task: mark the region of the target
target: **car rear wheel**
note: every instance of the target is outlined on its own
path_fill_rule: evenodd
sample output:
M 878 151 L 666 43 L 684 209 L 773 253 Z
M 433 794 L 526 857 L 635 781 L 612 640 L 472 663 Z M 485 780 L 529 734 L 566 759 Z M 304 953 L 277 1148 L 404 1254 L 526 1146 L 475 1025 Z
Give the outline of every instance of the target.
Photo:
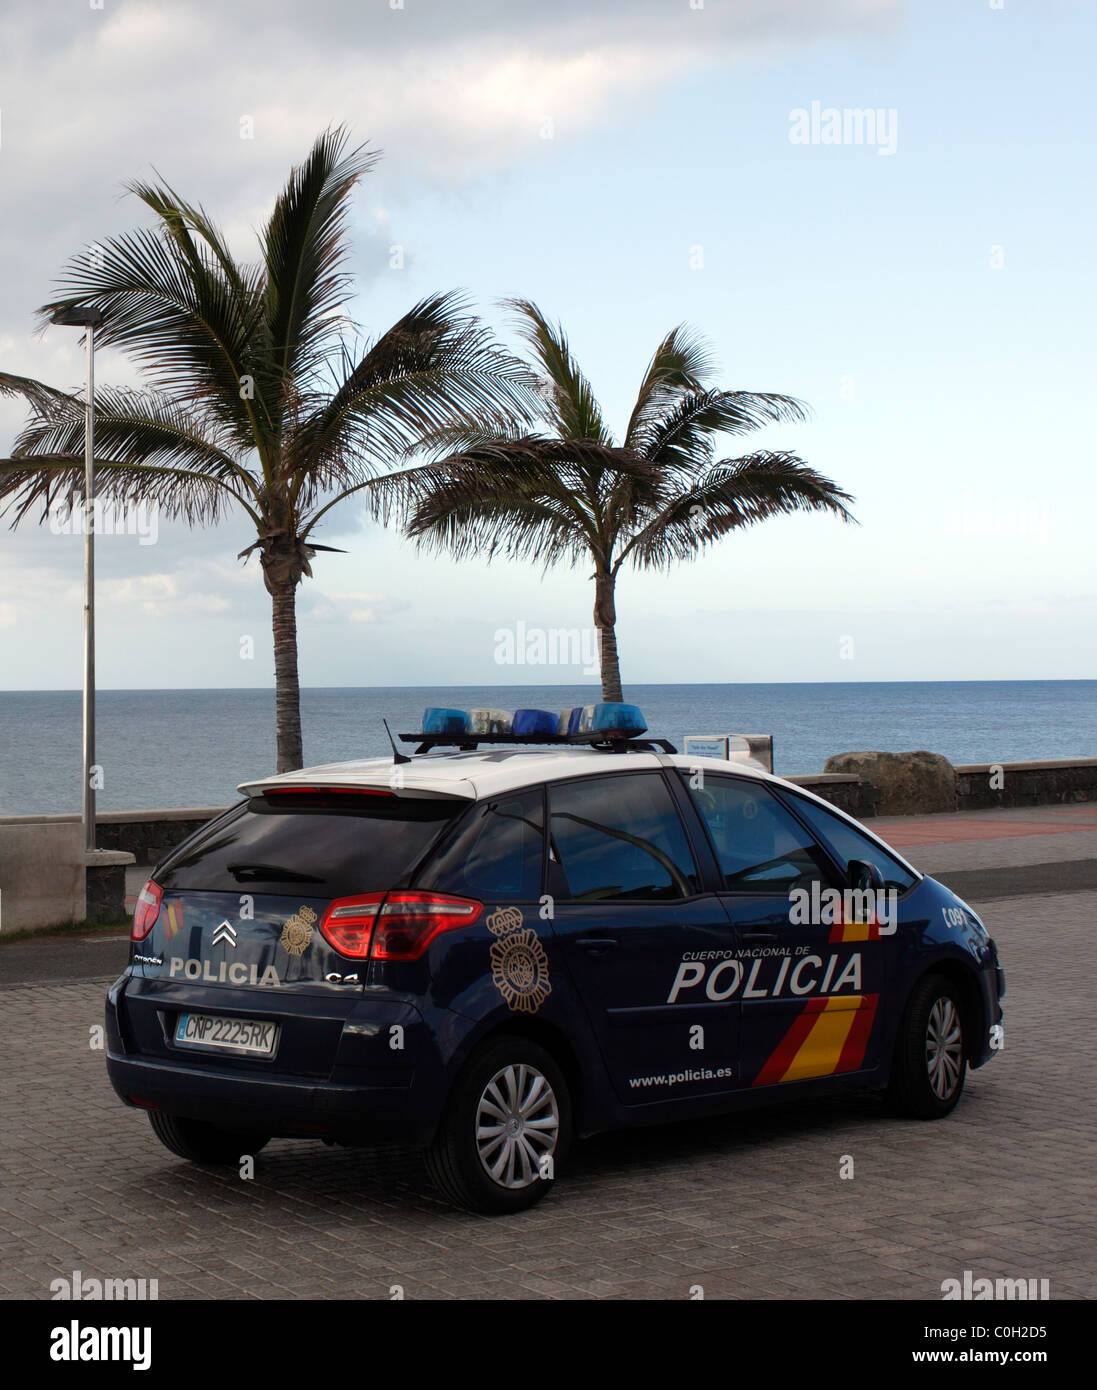
M 269 1142 L 270 1135 L 231 1131 L 203 1122 L 150 1110 L 149 1119 L 154 1132 L 166 1148 L 181 1158 L 198 1163 L 217 1165 L 238 1165 L 243 1155 L 254 1155 Z
M 897 1040 L 889 1092 L 890 1097 L 901 1112 L 918 1118 L 935 1119 L 948 1114 L 955 1107 L 963 1091 L 966 1065 L 966 1052 L 961 1004 L 956 988 L 943 976 L 929 976 L 918 983 L 908 1002 Z
M 537 1044 L 516 1036 L 494 1040 L 471 1058 L 457 1080 L 438 1133 L 426 1157 L 431 1178 L 451 1202 L 466 1209 L 487 1214 L 510 1214 L 530 1207 L 546 1195 L 567 1155 L 572 1129 L 572 1106 L 565 1077 L 551 1055 Z

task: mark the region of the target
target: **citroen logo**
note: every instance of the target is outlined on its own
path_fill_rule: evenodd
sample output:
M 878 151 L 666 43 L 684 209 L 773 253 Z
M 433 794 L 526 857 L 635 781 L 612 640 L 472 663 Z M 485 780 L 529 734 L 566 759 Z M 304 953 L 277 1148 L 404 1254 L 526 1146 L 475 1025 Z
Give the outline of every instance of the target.
M 225 942 L 229 945 L 235 948 L 237 944 L 237 934 L 235 928 L 226 920 L 221 923 L 214 932 L 212 939 L 212 946 Z

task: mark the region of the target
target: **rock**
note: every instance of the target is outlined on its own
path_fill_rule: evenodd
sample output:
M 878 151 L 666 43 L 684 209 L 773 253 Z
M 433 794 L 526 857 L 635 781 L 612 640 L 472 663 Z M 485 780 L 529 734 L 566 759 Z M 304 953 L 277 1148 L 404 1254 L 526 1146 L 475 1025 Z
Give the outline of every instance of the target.
M 876 815 L 922 814 L 957 810 L 956 774 L 952 764 L 941 755 L 921 750 L 901 753 L 873 752 L 847 752 L 830 757 L 825 764 L 825 773 L 857 774 L 875 790 Z

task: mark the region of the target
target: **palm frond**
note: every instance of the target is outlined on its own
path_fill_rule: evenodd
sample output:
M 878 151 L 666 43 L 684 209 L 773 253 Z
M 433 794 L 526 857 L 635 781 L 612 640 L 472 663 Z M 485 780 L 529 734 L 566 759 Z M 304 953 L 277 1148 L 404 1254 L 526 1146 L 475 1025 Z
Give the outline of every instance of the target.
M 225 249 L 205 249 L 193 240 L 190 229 L 198 227 L 200 215 L 162 188 L 153 190 L 139 185 L 134 190 L 162 213 L 159 231 L 143 229 L 104 242 L 93 256 L 72 259 L 60 283 L 61 294 L 38 311 L 45 321 L 59 308 L 95 307 L 105 316 L 96 343 L 129 351 L 151 383 L 180 400 L 202 400 L 233 433 L 241 447 L 262 447 L 263 433 L 255 421 L 276 416 L 270 402 L 261 400 L 262 384 L 254 357 L 256 307 L 260 286 L 259 273 L 253 269 L 224 270 Z M 251 399 L 241 384 L 252 376 Z
M 85 405 L 81 398 L 59 390 L 37 380 L 8 373 L 0 372 L 0 395 L 23 398 L 36 412 L 40 413 L 71 402 L 77 404 L 82 411 Z
M 345 269 L 349 249 L 346 230 L 351 194 L 358 181 L 380 159 L 380 153 L 361 146 L 347 151 L 348 137 L 344 127 L 331 127 L 318 138 L 305 161 L 294 169 L 261 235 L 266 272 L 265 315 L 273 359 L 284 378 L 306 378 L 321 368 L 339 325 L 334 313 L 351 295 L 352 278 Z
M 304 416 L 286 447 L 287 466 L 296 475 L 316 474 L 330 485 L 351 485 L 395 457 L 402 457 L 418 448 L 425 437 L 448 428 L 506 428 L 509 421 L 530 421 L 536 406 L 529 369 L 497 343 L 469 310 L 462 296 L 450 293 L 427 296 L 372 344 L 357 361 L 345 354 L 335 391 Z
M 153 210 L 161 220 L 162 230 L 176 245 L 186 261 L 192 265 L 199 264 L 202 258 L 191 234 L 195 232 L 213 257 L 225 278 L 241 298 L 251 298 L 254 287 L 253 278 L 248 276 L 232 255 L 221 231 L 203 208 L 189 203 L 164 182 L 154 185 L 133 179 L 125 187 Z
M 205 411 L 145 389 L 102 387 L 96 390 L 95 436 L 97 449 L 120 465 L 174 463 L 234 486 L 243 494 L 255 494 L 256 488 L 254 477 L 228 453 L 231 442 L 222 426 Z M 41 455 L 79 454 L 84 446 L 84 403 L 70 397 L 54 408 L 38 415 L 22 429 L 13 446 L 13 455 L 29 460 Z
M 650 465 L 626 451 L 585 439 L 575 440 L 516 433 L 474 436 L 471 432 L 452 431 L 434 437 L 430 443 L 435 449 L 460 440 L 460 448 L 437 461 L 433 468 L 444 475 L 441 483 L 429 473 L 409 479 L 406 492 L 409 511 L 406 527 L 409 536 L 428 539 L 436 549 L 449 548 L 454 554 L 505 554 L 549 563 L 554 553 L 573 558 L 583 553 L 603 558 L 612 552 L 613 530 L 608 526 L 604 492 L 591 487 L 590 478 L 611 479 L 624 475 L 642 481 L 656 478 Z M 470 550 L 462 547 L 459 522 L 470 526 Z M 544 525 L 544 537 L 539 541 L 535 534 L 538 517 Z
M 436 466 L 464 474 L 483 477 L 493 486 L 506 487 L 519 485 L 547 494 L 569 495 L 582 486 L 590 470 L 646 478 L 656 475 L 652 464 L 627 450 L 588 439 L 569 439 L 524 433 L 516 429 L 506 433 L 458 428 L 438 431 L 423 440 L 424 451 L 433 457 Z
M 664 414 L 648 416 L 637 429 L 633 444 L 636 451 L 661 467 L 692 476 L 712 464 L 716 436 L 720 434 L 743 434 L 771 423 L 806 419 L 806 409 L 798 400 L 781 394 L 743 391 L 692 390 L 677 399 Z
M 218 442 L 219 426 L 203 411 L 148 391 L 106 387 L 96 392 L 96 490 L 118 500 L 153 501 L 169 514 L 197 524 L 216 521 L 233 500 L 258 521 L 258 491 L 254 479 Z M 62 397 L 37 414 L 22 430 L 13 445 L 13 454 L 0 465 L 0 498 L 5 513 L 14 510 L 13 527 L 37 504 L 42 504 L 42 521 L 59 499 L 83 491 L 85 422 L 84 403 L 73 397 Z
M 853 497 L 791 453 L 764 451 L 740 458 L 721 460 L 701 478 L 673 492 L 660 512 L 634 535 L 618 555 L 618 565 L 627 558 L 636 568 L 663 568 L 675 561 L 693 558 L 709 545 L 732 530 L 796 511 L 827 511 L 848 523 L 856 523 L 846 504 L 853 502 Z
M 519 321 L 519 330 L 532 349 L 543 378 L 543 395 L 546 415 L 560 436 L 571 439 L 587 439 L 610 447 L 614 442 L 590 383 L 580 369 L 572 353 L 561 325 L 552 325 L 536 305 L 524 299 L 509 299 L 503 305 L 515 313 Z
M 688 325 L 682 324 L 671 330 L 657 348 L 646 370 L 625 434 L 625 446 L 632 448 L 641 445 L 651 424 L 663 417 L 675 399 L 684 392 L 701 393 L 713 369 L 713 362 L 707 342 Z
M 175 468 L 162 465 L 124 463 L 96 454 L 96 496 L 123 504 L 154 503 L 168 518 L 180 518 L 191 525 L 216 523 L 233 504 L 243 505 L 256 522 L 258 517 L 229 484 L 211 474 L 198 473 L 189 468 Z M 11 528 L 15 528 L 33 507 L 41 505 L 40 523 L 58 503 L 69 503 L 84 491 L 84 459 L 82 454 L 40 454 L 33 457 L 17 456 L 0 459 L 0 517 L 12 513 Z
M 546 567 L 558 562 L 576 563 L 592 555 L 592 540 L 577 522 L 576 511 L 563 500 L 554 497 L 520 498 L 506 488 L 495 494 L 480 492 L 460 480 L 452 479 L 421 500 L 406 527 L 406 534 L 424 549 L 448 553 L 459 560 L 477 558 L 489 561 L 498 556 L 541 563 Z

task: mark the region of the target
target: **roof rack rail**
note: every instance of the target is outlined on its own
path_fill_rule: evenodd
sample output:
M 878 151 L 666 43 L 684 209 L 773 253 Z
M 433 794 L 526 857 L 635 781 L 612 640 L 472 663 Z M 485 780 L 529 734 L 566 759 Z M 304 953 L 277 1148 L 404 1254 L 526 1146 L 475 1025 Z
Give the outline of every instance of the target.
M 659 751 L 675 755 L 678 749 L 666 739 L 633 737 L 613 738 L 604 732 L 566 735 L 528 735 L 473 733 L 469 732 L 438 734 L 420 733 L 400 733 L 401 742 L 418 743 L 414 754 L 423 754 L 435 748 L 455 748 L 465 751 L 475 750 L 478 745 L 588 747 L 596 751 L 624 752 L 648 752 Z

